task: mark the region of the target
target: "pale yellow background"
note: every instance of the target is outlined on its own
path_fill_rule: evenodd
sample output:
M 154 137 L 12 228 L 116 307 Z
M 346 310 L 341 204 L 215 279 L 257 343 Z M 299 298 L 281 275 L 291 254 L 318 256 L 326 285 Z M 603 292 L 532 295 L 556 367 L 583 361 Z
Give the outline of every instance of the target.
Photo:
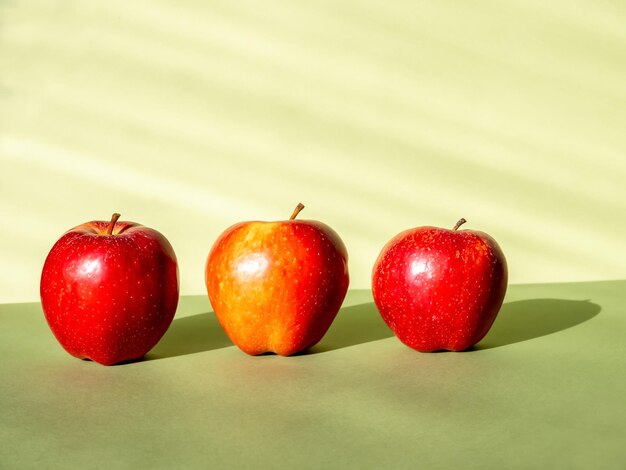
M 509 260 L 512 283 L 625 278 L 626 136 L 626 2 L 521 0 L 463 2 L 341 0 L 301 1 L 13 1 L 0 3 L 0 302 L 37 300 L 40 269 L 50 247 L 65 230 L 91 219 L 108 219 L 113 211 L 159 230 L 169 238 L 179 256 L 182 294 L 204 293 L 203 268 L 210 245 L 224 228 L 240 220 L 287 218 L 299 200 L 307 206 L 300 217 L 323 220 L 339 232 L 350 251 L 352 287 L 368 288 L 371 266 L 383 244 L 398 231 L 418 225 L 452 226 L 462 215 L 469 221 L 466 227 L 487 231 L 499 241 Z

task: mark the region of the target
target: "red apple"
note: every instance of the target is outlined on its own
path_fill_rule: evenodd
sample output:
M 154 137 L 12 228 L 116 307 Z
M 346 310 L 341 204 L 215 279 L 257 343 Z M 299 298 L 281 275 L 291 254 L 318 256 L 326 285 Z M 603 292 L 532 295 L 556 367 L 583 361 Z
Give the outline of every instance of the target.
M 154 346 L 168 329 L 176 311 L 179 295 L 178 267 L 175 253 L 166 238 L 157 231 L 133 222 L 116 222 L 120 214 L 114 214 L 110 222 L 100 221 L 87 222 L 68 231 L 53 246 L 44 263 L 40 286 L 41 300 L 46 319 L 54 335 L 66 351 L 74 356 L 107 365 L 140 358 Z
M 254 355 L 270 352 L 288 356 L 311 347 L 321 339 L 332 323 L 345 297 L 349 282 L 346 248 L 337 233 L 321 222 L 308 220 L 293 220 L 304 206 L 299 203 L 289 220 L 273 222 L 243 222 L 229 227 L 215 242 L 208 256 L 205 273 L 205 279 L 209 298 L 218 320 L 231 340 L 246 353 Z
M 452 230 L 434 227 L 420 227 L 404 231 L 396 236 L 385 245 L 374 265 L 372 276 L 372 290 L 375 303 L 383 319 L 400 340 L 411 348 L 424 352 L 440 350 L 462 351 L 467 349 L 482 339 L 491 327 L 503 302 L 507 286 L 507 265 L 504 255 L 495 240 L 485 233 L 471 230 L 457 230 L 466 221 L 462 218 Z

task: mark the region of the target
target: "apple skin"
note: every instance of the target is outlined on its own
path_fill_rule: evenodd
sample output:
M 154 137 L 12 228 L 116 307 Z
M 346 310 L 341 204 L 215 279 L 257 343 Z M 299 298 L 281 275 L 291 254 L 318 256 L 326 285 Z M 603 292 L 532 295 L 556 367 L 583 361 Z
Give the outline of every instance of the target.
M 501 249 L 494 239 L 485 233 L 478 231 L 457 229 L 465 220 L 461 219 L 453 230 L 428 226 L 409 229 L 397 235 L 386 244 L 374 264 L 372 275 L 372 290 L 375 303 L 384 321 L 402 342 L 417 351 L 428 352 L 441 350 L 460 351 L 466 350 L 482 339 L 491 327 L 502 304 L 506 292 L 508 276 L 506 261 Z
M 82 224 L 66 232 L 53 246 L 44 263 L 40 286 L 41 301 L 47 322 L 62 347 L 73 356 L 107 365 L 141 358 L 159 341 L 171 323 L 177 307 L 179 295 L 179 285 L 177 259 L 171 245 L 163 235 L 156 231 L 133 222 L 116 222 L 118 215 L 111 222 L 93 221 Z M 106 233 L 110 226 L 112 234 Z
M 330 326 L 343 302 L 349 285 L 348 258 L 346 247 L 336 232 L 319 221 L 289 219 L 275 222 L 254 221 L 238 223 L 225 230 L 213 245 L 206 262 L 205 279 L 208 295 L 218 320 L 229 338 L 245 353 L 256 356 L 270 351 L 285 357 L 307 349 L 318 343 Z

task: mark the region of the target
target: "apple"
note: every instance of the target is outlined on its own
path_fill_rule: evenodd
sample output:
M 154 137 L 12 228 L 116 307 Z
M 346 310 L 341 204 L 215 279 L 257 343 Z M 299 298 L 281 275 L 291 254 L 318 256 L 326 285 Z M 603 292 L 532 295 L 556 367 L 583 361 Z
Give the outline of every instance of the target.
M 169 327 L 176 311 L 179 295 L 178 269 L 176 256 L 168 240 L 157 231 L 133 222 L 118 221 L 120 215 L 115 213 L 110 221 L 93 221 L 82 224 L 66 232 L 53 246 L 44 263 L 40 285 L 41 303 L 47 321 L 53 333 L 61 345 L 69 354 L 82 359 L 90 359 L 105 366 L 141 358 L 157 343 Z
M 461 218 L 452 230 L 428 226 L 409 229 L 395 236 L 383 248 L 374 265 L 372 273 L 372 290 L 375 303 L 384 321 L 401 341 L 417 351 L 428 352 L 440 350 L 461 351 L 468 349 L 484 337 L 493 323 L 503 302 L 507 286 L 507 264 L 501 248 L 492 237 L 483 232 L 458 229 L 466 220 Z
M 298 204 L 289 220 L 270 222 L 253 221 L 238 223 L 225 230 L 212 246 L 206 262 L 205 279 L 209 299 L 219 322 L 230 339 L 247 354 L 257 355 L 269 352 L 288 356 L 307 349 L 318 343 L 332 323 L 345 297 L 349 285 L 348 258 L 346 247 L 336 232 L 322 222 L 309 220 L 294 220 L 304 205 Z

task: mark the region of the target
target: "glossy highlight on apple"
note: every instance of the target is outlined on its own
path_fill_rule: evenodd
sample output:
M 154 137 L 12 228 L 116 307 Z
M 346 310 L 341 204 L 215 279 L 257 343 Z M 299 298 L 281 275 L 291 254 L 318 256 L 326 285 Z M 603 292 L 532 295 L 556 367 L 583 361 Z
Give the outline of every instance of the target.
M 299 204 L 288 220 L 269 222 L 252 221 L 235 224 L 222 233 L 211 249 L 206 262 L 205 279 L 208 295 L 218 320 L 229 337 L 240 349 L 252 356 L 270 352 L 288 356 L 310 348 L 319 342 L 331 325 L 343 302 L 349 285 L 348 254 L 345 245 L 337 233 L 324 223 L 317 221 L 295 219 L 305 206 Z
M 40 286 L 41 301 L 46 320 L 58 341 L 69 354 L 82 359 L 89 359 L 104 365 L 109 365 L 141 358 L 160 340 L 173 320 L 179 298 L 179 285 L 177 261 L 173 248 L 165 237 L 157 231 L 133 222 L 118 221 L 120 214 L 114 213 L 110 221 L 91 221 L 70 229 L 54 244 L 45 261 L 42 272 Z
M 496 241 L 486 233 L 470 230 L 458 230 L 466 221 L 462 218 L 451 230 L 437 227 L 419 227 L 407 230 L 395 236 L 383 248 L 374 265 L 372 275 L 372 291 L 375 303 L 383 319 L 400 340 L 411 348 L 424 352 L 443 350 L 458 351 L 466 350 L 482 339 L 490 329 L 500 309 L 506 292 L 508 275 L 505 257 Z
M 168 240 L 158 231 L 133 222 L 119 221 L 120 214 L 114 213 L 110 221 L 93 221 L 81 224 L 65 232 L 53 246 L 44 262 L 40 284 L 41 304 L 50 329 L 63 348 L 73 356 L 107 365 L 139 359 L 154 347 L 172 323 L 179 300 L 179 279 L 176 255 Z M 212 245 L 206 260 L 204 278 L 208 296 L 219 324 L 233 343 L 244 352 L 254 356 L 266 353 L 290 356 L 311 348 L 323 338 L 339 312 L 349 288 L 348 252 L 339 234 L 323 222 L 296 218 L 305 207 L 299 203 L 288 219 L 275 221 L 250 221 L 237 223 L 226 229 Z M 501 248 L 491 236 L 480 231 L 459 229 L 466 221 L 461 218 L 452 229 L 424 226 L 403 231 L 391 239 L 382 249 L 372 269 L 371 286 L 375 305 L 384 321 L 402 343 L 420 352 L 467 350 L 483 338 L 491 327 L 502 305 L 508 282 L 507 263 Z

